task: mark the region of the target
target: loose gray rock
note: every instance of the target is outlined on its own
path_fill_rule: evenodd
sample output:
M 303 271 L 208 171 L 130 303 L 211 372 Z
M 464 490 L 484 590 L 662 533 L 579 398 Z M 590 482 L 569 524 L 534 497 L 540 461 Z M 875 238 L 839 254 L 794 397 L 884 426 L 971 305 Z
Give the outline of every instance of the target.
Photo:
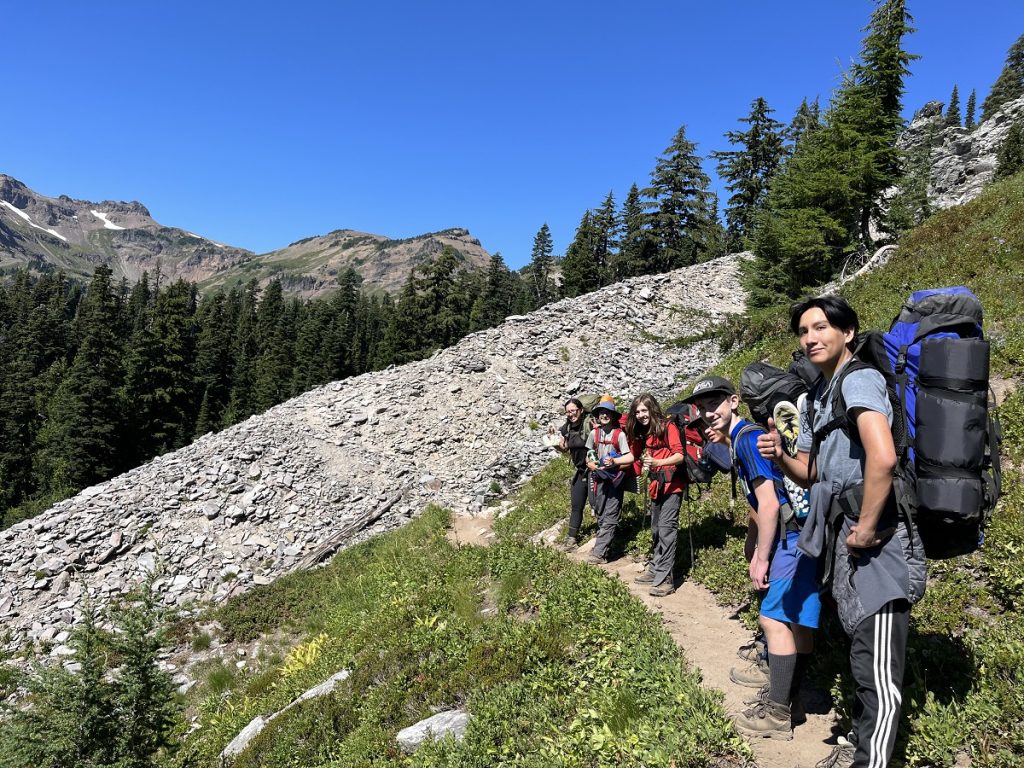
M 396 741 L 401 749 L 408 754 L 412 754 L 425 741 L 429 738 L 439 739 L 450 734 L 456 741 L 462 740 L 471 718 L 470 714 L 461 710 L 451 710 L 439 713 L 399 731 L 396 737 Z

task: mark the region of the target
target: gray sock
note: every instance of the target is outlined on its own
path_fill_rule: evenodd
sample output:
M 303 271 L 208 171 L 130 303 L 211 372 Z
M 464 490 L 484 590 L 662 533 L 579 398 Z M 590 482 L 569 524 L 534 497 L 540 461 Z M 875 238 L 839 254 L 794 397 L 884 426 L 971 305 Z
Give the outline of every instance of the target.
M 769 652 L 769 679 L 770 685 L 768 698 L 772 701 L 789 706 L 790 702 L 790 693 L 795 673 L 797 658 L 797 654 L 777 655 Z

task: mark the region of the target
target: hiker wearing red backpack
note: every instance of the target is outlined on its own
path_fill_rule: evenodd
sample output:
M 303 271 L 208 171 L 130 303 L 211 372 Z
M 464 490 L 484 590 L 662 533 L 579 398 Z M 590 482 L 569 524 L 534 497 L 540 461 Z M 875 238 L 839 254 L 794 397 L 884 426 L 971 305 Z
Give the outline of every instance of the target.
M 636 583 L 652 585 L 648 594 L 657 597 L 667 596 L 675 591 L 674 572 L 679 515 L 682 494 L 685 490 L 684 450 L 678 427 L 667 419 L 656 399 L 648 392 L 634 399 L 627 417 L 625 430 L 631 453 L 649 477 L 647 492 L 651 500 L 651 522 L 653 553 L 646 571 L 635 579 Z
M 806 300 L 793 307 L 790 326 L 807 358 L 822 371 L 824 379 L 810 392 L 803 408 L 796 457 L 788 456 L 772 421 L 769 432 L 758 438 L 758 452 L 778 463 L 790 478 L 811 490 L 810 511 L 798 542 L 801 551 L 818 558 L 824 584 L 830 584 L 842 625 L 851 639 L 850 664 L 856 687 L 852 730 L 819 765 L 884 768 L 892 756 L 900 714 L 910 606 L 923 596 L 925 584 L 924 549 L 916 528 L 907 524 L 914 494 L 899 475 L 898 458 L 891 427 L 895 414 L 884 374 L 855 357 L 852 348 L 860 326 L 856 313 L 842 297 L 826 296 Z
M 594 564 L 607 563 L 610 549 L 618 523 L 627 479 L 632 477 L 632 466 L 634 459 L 630 452 L 625 433 L 619 426 L 620 414 L 612 397 L 606 393 L 592 411 L 597 424 L 587 437 L 588 460 L 587 464 L 590 471 L 590 504 L 598 523 L 598 533 L 586 562 Z
M 747 545 L 748 572 L 754 589 L 764 593 L 758 616 L 767 644 L 767 664 L 758 658 L 749 669 L 733 668 L 729 677 L 736 684 L 760 689 L 758 696 L 747 701 L 750 707 L 734 716 L 736 730 L 747 736 L 791 740 L 794 726 L 806 721 L 798 693 L 813 649 L 813 630 L 818 627 L 820 608 L 814 561 L 796 549 L 800 530 L 780 469 L 757 451 L 758 436 L 764 434 L 763 428 L 739 417 L 739 398 L 731 381 L 718 376 L 708 376 L 697 381 L 687 401 L 695 404 L 709 429 L 709 438 L 729 444 L 737 478 L 741 481 L 750 510 Z

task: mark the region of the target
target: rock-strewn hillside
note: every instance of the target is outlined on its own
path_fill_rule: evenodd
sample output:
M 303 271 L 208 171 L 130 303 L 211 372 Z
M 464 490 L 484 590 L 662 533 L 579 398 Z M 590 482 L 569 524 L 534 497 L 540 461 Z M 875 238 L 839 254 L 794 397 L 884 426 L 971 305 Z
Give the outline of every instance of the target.
M 661 276 L 637 278 L 583 297 L 560 301 L 528 316 L 511 317 L 500 327 L 474 334 L 429 359 L 327 385 L 84 492 L 0 534 L 0 616 L 15 646 L 27 639 L 52 643 L 54 656 L 70 653 L 63 641 L 87 598 L 101 606 L 157 569 L 156 587 L 165 603 L 183 605 L 222 600 L 316 560 L 341 530 L 342 546 L 401 525 L 433 501 L 457 510 L 477 510 L 499 487 L 504 491 L 531 475 L 552 457 L 540 439 L 570 393 L 605 391 L 629 396 L 648 390 L 667 397 L 719 359 L 717 344 L 711 340 L 676 346 L 671 340 L 695 335 L 742 308 L 743 294 L 737 290 L 739 257 L 733 256 Z
M 199 283 L 204 290 L 226 287 L 255 279 L 263 285 L 278 277 L 286 292 L 309 298 L 335 289 L 339 272 L 351 265 L 370 286 L 390 291 L 399 289 L 412 268 L 430 260 L 448 244 L 458 251 L 467 267 L 484 267 L 491 256 L 467 230 L 456 228 L 400 240 L 347 229 L 304 239 L 262 256 L 247 250 L 215 242 L 186 230 L 160 225 L 140 202 L 105 201 L 98 203 L 75 199 L 62 195 L 56 198 L 44 197 L 13 177 L 0 174 L 0 273 L 24 267 L 36 271 L 60 270 L 74 278 L 86 281 L 100 263 L 110 267 L 116 278 L 125 277 L 133 283 L 145 272 Z

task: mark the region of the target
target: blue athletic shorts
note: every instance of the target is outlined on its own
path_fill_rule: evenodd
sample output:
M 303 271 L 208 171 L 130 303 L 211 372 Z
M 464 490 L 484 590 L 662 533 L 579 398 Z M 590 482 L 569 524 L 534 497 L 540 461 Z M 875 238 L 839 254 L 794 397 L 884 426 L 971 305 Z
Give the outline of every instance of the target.
M 817 628 L 820 614 L 820 601 L 816 579 L 816 562 L 797 548 L 798 532 L 788 531 L 784 541 L 777 543 L 771 560 L 769 572 L 769 589 L 760 606 L 760 615 L 783 622 L 795 624 L 811 628 Z

